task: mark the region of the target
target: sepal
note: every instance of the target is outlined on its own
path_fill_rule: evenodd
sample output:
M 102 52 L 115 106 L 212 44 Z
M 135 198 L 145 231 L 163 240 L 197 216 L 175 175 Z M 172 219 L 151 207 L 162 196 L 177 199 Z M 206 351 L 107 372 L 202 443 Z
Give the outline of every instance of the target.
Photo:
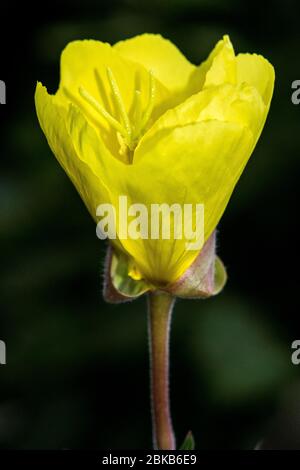
M 216 233 L 214 231 L 203 247 L 200 253 L 192 264 L 177 281 L 168 286 L 167 290 L 175 296 L 183 298 L 207 298 L 218 294 L 223 288 L 226 282 L 227 278 L 226 270 L 222 262 L 218 256 L 216 256 Z
M 110 245 L 108 247 L 105 264 L 103 295 L 105 301 L 109 303 L 121 303 L 130 301 L 140 296 L 150 289 L 150 286 L 143 280 L 133 280 L 128 274 L 129 271 L 128 258 L 124 253 L 116 253 Z

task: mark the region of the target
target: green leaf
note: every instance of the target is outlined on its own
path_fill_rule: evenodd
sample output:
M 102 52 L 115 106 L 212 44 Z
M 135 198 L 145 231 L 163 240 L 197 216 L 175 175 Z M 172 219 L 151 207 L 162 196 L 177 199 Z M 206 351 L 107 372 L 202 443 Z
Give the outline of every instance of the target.
M 191 431 L 189 431 L 186 436 L 183 443 L 180 448 L 179 450 L 194 450 L 195 448 L 195 443 L 193 435 Z

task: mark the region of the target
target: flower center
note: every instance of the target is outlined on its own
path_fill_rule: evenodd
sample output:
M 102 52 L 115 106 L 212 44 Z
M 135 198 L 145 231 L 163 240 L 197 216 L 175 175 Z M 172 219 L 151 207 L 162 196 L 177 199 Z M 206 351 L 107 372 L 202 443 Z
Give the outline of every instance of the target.
M 111 69 L 107 67 L 107 76 L 115 103 L 119 114 L 120 120 L 117 119 L 108 112 L 84 87 L 80 86 L 79 91 L 80 96 L 98 113 L 107 121 L 116 132 L 118 141 L 120 145 L 120 154 L 127 159 L 127 163 L 131 163 L 134 151 L 141 137 L 145 131 L 153 110 L 156 90 L 153 72 L 149 70 L 149 95 L 148 102 L 145 109 L 142 109 L 141 90 L 135 90 L 135 95 L 134 99 L 135 107 L 133 115 L 134 117 L 134 123 L 129 119 L 119 87 Z

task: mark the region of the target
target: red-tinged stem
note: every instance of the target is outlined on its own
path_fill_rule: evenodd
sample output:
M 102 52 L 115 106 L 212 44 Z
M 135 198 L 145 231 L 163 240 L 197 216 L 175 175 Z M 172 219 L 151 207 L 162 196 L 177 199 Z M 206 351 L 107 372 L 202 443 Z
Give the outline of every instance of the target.
M 153 434 L 154 448 L 162 450 L 176 450 L 175 438 L 172 426 L 170 410 L 169 391 L 169 348 L 170 326 L 172 311 L 174 303 L 174 297 L 166 293 L 157 291 L 149 294 L 148 299 L 148 314 L 150 357 L 151 390 L 152 402 L 152 412 Z

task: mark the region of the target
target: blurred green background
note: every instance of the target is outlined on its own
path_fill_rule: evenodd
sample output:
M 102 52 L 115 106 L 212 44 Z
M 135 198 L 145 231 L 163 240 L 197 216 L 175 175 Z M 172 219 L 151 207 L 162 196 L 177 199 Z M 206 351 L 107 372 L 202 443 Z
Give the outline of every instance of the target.
M 112 43 L 143 32 L 157 32 L 171 39 L 195 63 L 202 62 L 223 34 L 229 33 L 237 52 L 259 52 L 274 64 L 277 75 L 274 98 L 265 130 L 232 198 L 219 227 L 218 251 L 228 269 L 229 281 L 221 296 L 207 301 L 178 301 L 174 314 L 171 347 L 171 399 L 174 425 L 179 442 L 192 428 L 198 449 L 251 449 L 264 437 L 267 448 L 300 448 L 300 413 L 299 368 L 291 364 L 291 341 L 300 338 L 299 321 L 297 263 L 297 219 L 299 194 L 300 108 L 291 103 L 291 81 L 300 78 L 299 55 L 300 36 L 297 3 L 292 1 L 178 0 L 71 1 L 20 6 L 1 6 L 0 59 L 0 78 L 7 84 L 7 105 L 0 107 L 1 128 L 0 227 L 1 253 L 0 280 L 0 337 L 7 345 L 7 365 L 0 366 L 0 448 L 42 449 L 113 448 L 151 448 L 147 327 L 144 298 L 130 304 L 116 306 L 104 304 L 101 291 L 105 245 L 96 238 L 94 224 L 75 190 L 54 158 L 38 125 L 33 100 L 36 80 L 41 80 L 53 93 L 58 86 L 60 52 L 73 39 L 93 38 Z

